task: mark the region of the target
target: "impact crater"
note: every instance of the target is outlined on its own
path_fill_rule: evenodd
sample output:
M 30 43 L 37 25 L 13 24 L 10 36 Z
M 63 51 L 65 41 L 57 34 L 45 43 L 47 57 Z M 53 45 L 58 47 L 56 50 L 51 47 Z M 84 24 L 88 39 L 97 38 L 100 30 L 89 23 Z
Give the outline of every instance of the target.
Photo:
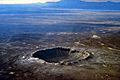
M 63 63 L 61 64 L 70 63 L 77 63 L 78 62 L 79 64 L 79 61 L 84 60 L 89 60 L 87 59 L 92 58 L 92 54 L 89 52 L 82 52 L 78 50 L 74 50 L 70 48 L 57 47 L 57 48 L 46 49 L 44 50 L 40 50 L 36 52 L 32 55 L 34 58 L 38 58 L 43 60 L 49 63 Z

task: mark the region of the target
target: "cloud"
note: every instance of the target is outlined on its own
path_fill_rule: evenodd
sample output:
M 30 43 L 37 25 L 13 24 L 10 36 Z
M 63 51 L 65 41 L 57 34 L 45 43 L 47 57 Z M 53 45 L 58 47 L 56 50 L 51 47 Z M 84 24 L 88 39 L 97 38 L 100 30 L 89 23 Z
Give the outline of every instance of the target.
M 52 2 L 56 2 L 61 0 L 0 0 L 0 4 L 26 4 L 37 3 L 41 3 Z
M 81 0 L 79 1 L 91 2 L 109 2 L 107 1 L 114 2 L 120 2 L 120 0 Z

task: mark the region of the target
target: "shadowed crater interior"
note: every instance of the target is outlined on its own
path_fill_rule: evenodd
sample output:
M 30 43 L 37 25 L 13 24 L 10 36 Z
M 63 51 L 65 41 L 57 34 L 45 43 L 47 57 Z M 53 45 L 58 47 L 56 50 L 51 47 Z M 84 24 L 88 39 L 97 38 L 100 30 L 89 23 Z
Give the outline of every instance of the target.
M 61 61 L 67 58 L 68 58 L 70 50 L 71 49 L 65 48 L 54 48 L 52 49 L 48 49 L 39 51 L 33 54 L 33 57 L 37 58 L 42 59 L 48 62 L 55 62 L 56 63 Z

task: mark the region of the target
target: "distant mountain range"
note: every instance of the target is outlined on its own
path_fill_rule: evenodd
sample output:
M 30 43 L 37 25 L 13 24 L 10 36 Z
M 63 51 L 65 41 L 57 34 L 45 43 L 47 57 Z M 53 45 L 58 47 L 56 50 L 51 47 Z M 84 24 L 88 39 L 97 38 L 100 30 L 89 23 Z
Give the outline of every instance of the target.
M 62 0 L 62 1 L 54 3 L 45 3 L 48 4 L 46 7 L 61 8 L 71 8 L 84 9 L 93 9 L 97 10 L 95 9 L 100 10 L 120 10 L 120 3 L 112 2 L 85 2 L 78 0 Z
M 27 8 L 31 7 L 34 8 L 32 7 L 43 8 L 68 8 L 72 9 L 70 8 L 75 9 L 73 8 L 78 9 L 83 9 L 98 10 L 120 10 L 120 3 L 114 2 L 85 2 L 78 0 L 62 0 L 58 2 L 50 2 L 43 4 L 39 3 L 35 4 L 20 4 L 22 5 L 18 4 L 20 5 L 16 4 L 12 5 L 8 4 L 10 5 L 4 5 L 6 4 L 2 5 L 1 3 L 0 8 L 0 10 L 6 8 L 14 8 L 12 7 L 16 8 L 14 7 L 18 8 L 16 7 Z

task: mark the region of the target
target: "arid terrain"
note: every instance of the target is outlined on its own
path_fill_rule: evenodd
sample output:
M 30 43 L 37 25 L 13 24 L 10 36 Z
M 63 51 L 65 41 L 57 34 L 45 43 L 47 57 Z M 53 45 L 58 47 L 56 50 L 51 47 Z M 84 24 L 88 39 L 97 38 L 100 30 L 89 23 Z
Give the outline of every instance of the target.
M 111 6 L 113 3 L 111 2 L 101 2 L 101 4 L 105 3 L 106 5 L 107 3 L 111 4 L 108 8 L 112 8 L 109 10 L 87 9 L 79 9 L 79 6 L 83 5 L 83 2 L 80 2 L 80 0 L 69 0 L 71 5 L 67 5 L 61 5 L 64 1 L 67 4 L 67 0 L 62 0 L 62 2 L 57 2 L 63 7 L 57 7 L 51 6 L 52 8 L 48 7 L 42 7 L 38 4 L 24 5 L 0 5 L 0 80 L 120 80 L 120 10 L 110 10 L 113 9 Z M 66 6 L 72 7 L 77 7 L 79 4 L 78 8 L 63 8 Z M 119 8 L 119 4 L 115 3 L 113 4 L 118 6 L 115 8 Z M 81 7 L 87 7 L 86 3 Z M 96 3 L 96 6 L 100 6 L 99 3 Z M 74 1 L 77 5 L 73 4 Z M 49 4 L 44 4 L 46 6 Z M 105 8 L 105 6 L 102 7 Z M 104 0 L 107 1 L 109 0 Z M 97 7 L 92 7 L 95 8 Z
M 71 32 L 61 32 L 51 33 L 53 32 L 47 33 L 27 33 L 17 34 L 11 37 L 7 42 L 1 43 L 0 44 L 0 80 L 119 80 L 120 78 L 120 28 L 118 27 L 108 27 L 106 28 L 100 28 L 93 32 Z

